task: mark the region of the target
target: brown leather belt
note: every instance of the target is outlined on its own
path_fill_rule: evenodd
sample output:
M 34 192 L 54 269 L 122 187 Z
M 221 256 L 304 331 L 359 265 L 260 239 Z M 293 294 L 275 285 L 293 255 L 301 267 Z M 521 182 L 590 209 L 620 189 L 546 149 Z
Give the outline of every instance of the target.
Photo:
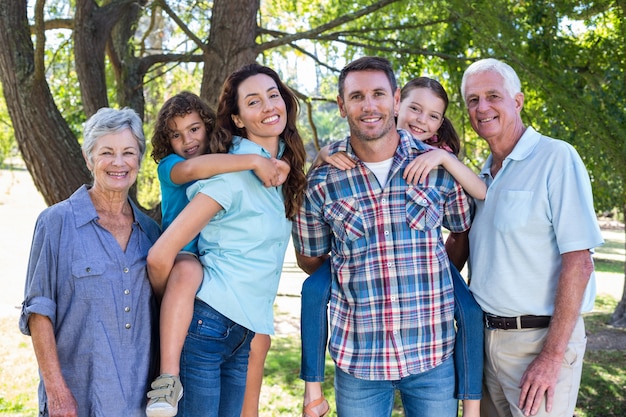
M 542 316 L 528 315 L 516 317 L 502 317 L 485 314 L 486 327 L 490 329 L 500 329 L 504 330 L 515 329 L 540 328 L 544 328 L 548 327 L 552 316 Z

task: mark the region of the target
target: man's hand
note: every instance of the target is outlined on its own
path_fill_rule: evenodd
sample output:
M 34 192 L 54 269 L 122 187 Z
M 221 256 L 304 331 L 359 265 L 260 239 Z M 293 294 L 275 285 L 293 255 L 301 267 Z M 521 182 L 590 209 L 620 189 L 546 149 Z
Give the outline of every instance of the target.
M 544 399 L 546 400 L 545 408 L 547 413 L 551 412 L 557 382 L 561 367 L 561 359 L 549 357 L 547 353 L 541 352 L 530 364 L 523 375 L 521 381 L 521 392 L 518 406 L 523 411 L 525 416 L 536 415 Z

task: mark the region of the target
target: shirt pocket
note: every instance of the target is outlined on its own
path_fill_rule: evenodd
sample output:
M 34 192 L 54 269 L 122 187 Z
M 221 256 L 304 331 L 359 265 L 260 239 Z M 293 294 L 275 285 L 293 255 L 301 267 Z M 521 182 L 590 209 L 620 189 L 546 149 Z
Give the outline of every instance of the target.
M 500 193 L 497 198 L 494 220 L 495 227 L 502 232 L 509 232 L 520 228 L 526 226 L 529 216 L 534 192 L 528 191 L 507 190 Z
M 435 189 L 429 188 L 425 188 L 421 189 L 413 187 L 408 187 L 406 194 L 406 216 L 408 225 L 414 230 L 427 231 L 437 228 L 441 226 L 442 197 Z
M 357 200 L 353 197 L 344 199 L 337 200 L 326 206 L 324 215 L 327 222 L 333 230 L 335 236 L 341 241 L 347 243 L 355 241 L 365 236 L 365 225 L 361 211 Z
M 104 298 L 105 292 L 104 284 L 102 276 L 105 271 L 105 265 L 99 262 L 81 260 L 73 262 L 72 267 L 72 273 L 75 285 L 75 291 L 78 298 L 83 299 L 100 299 Z

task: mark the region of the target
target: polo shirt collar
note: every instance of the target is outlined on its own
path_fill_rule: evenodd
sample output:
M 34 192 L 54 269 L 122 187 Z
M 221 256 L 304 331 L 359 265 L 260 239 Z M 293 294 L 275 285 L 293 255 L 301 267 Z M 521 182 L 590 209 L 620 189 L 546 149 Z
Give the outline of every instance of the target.
M 520 161 L 526 159 L 534 150 L 540 139 L 541 135 L 533 128 L 528 126 L 522 136 L 509 155 L 505 159 L 503 162 L 503 169 L 511 160 Z M 491 177 L 491 167 L 493 160 L 493 155 L 490 153 L 480 173 L 480 177 Z
M 271 154 L 264 148 L 258 144 L 245 138 L 238 136 L 233 136 L 232 144 L 229 153 L 238 154 L 255 154 L 263 156 L 271 159 Z M 284 152 L 286 146 L 283 139 L 279 137 L 279 145 L 277 157 L 279 159 L 281 158 Z

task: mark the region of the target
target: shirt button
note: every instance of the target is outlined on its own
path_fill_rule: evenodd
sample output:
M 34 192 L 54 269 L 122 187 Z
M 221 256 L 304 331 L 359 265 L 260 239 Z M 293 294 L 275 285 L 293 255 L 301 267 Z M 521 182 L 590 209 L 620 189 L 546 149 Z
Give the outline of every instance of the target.
M 128 273 L 129 272 L 129 268 L 127 267 L 126 266 L 123 270 L 124 273 Z
M 388 236 L 389 235 L 389 231 L 387 230 L 385 230 L 384 233 L 385 236 Z
M 91 268 L 89 267 L 87 267 L 86 270 L 87 273 L 90 273 L 91 272 Z
M 130 329 L 131 328 L 131 324 L 129 323 L 128 322 L 125 326 L 126 329 Z
M 124 292 L 125 295 L 129 295 L 130 294 L 130 290 L 129 289 L 125 289 Z
M 396 297 L 395 296 L 391 296 L 391 301 L 395 301 L 396 299 Z
M 130 306 L 129 308 L 128 306 L 124 308 L 125 313 L 126 312 L 130 312 Z

